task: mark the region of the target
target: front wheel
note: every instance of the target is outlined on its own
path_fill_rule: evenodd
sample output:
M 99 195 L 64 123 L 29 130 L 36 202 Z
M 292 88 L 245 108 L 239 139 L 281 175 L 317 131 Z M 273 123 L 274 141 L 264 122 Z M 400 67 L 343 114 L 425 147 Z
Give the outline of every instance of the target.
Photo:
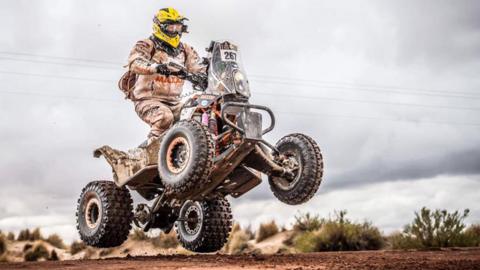
M 175 198 L 184 198 L 198 191 L 199 187 L 202 187 L 208 184 L 210 173 L 213 167 L 213 160 L 215 152 L 214 140 L 207 127 L 198 122 L 191 120 L 186 121 L 181 121 L 174 125 L 163 137 L 160 145 L 158 163 L 159 176 L 166 188 L 168 194 L 172 194 Z
M 195 201 L 189 201 L 185 202 L 180 211 L 179 219 L 176 223 L 176 230 L 178 239 L 182 246 L 190 251 L 203 253 L 219 251 L 227 241 L 231 230 L 232 222 L 232 216 L 229 202 L 223 198 L 217 198 L 212 200 L 199 202 Z
M 296 205 L 304 203 L 311 199 L 317 191 L 322 180 L 323 172 L 323 158 L 318 145 L 312 138 L 302 134 L 292 134 L 284 137 L 277 143 L 276 147 L 279 151 L 279 155 L 275 157 L 278 163 L 282 165 L 286 170 L 292 172 L 291 177 L 279 177 L 273 176 L 269 177 L 269 181 L 271 189 L 275 196 L 281 201 L 287 204 Z

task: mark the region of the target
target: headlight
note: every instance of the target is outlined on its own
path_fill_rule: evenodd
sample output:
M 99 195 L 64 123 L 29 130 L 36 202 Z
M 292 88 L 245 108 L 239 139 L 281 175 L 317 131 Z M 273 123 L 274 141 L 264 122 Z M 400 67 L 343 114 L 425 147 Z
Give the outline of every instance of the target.
M 237 92 L 242 95 L 246 97 L 250 97 L 250 93 L 248 81 L 246 77 L 241 71 L 237 70 L 234 74 L 234 80 Z

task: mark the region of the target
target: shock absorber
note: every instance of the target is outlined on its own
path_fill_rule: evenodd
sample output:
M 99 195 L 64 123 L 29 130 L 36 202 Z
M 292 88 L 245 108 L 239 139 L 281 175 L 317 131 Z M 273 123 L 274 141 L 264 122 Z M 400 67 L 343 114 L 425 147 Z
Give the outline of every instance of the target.
M 215 112 L 213 110 L 210 114 L 210 117 L 208 123 L 209 130 L 216 136 L 218 135 L 218 126 Z

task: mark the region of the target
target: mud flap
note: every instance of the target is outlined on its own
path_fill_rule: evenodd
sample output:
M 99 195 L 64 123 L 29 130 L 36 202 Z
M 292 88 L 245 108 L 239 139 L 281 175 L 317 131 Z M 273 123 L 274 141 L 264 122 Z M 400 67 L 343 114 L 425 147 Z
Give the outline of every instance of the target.
M 137 148 L 126 152 L 114 149 L 109 146 L 103 146 L 95 150 L 93 154 L 96 158 L 103 156 L 112 168 L 113 175 L 115 182 L 119 187 L 132 184 L 135 186 L 150 182 L 158 175 L 156 172 L 156 165 L 158 158 L 159 141 L 154 141 L 145 148 Z

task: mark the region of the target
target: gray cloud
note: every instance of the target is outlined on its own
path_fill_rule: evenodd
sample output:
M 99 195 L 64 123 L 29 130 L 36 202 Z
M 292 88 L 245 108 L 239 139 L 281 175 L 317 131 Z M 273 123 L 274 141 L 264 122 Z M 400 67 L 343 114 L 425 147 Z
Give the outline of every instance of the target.
M 350 170 L 346 170 L 328 179 L 328 188 L 332 189 L 337 188 L 343 188 L 347 186 L 354 186 L 370 184 L 381 182 L 404 180 L 426 179 L 436 177 L 440 175 L 447 175 L 451 176 L 460 175 L 471 175 L 480 174 L 480 149 L 466 149 L 466 150 L 450 153 L 440 156 L 435 156 L 427 158 L 418 158 L 412 157 L 411 159 L 393 163 L 387 158 L 372 161 L 369 163 Z
M 406 1 L 392 2 L 388 4 L 383 3 L 386 12 L 392 16 L 390 20 L 393 29 L 396 33 L 398 38 L 398 53 L 397 58 L 398 62 L 406 64 L 418 62 L 425 62 L 440 70 L 448 70 L 452 68 L 452 65 L 464 65 L 468 63 L 474 63 L 478 64 L 478 58 L 480 54 L 480 19 L 478 16 L 478 12 L 480 5 L 478 1 L 467 0 L 458 2 L 446 1 Z

